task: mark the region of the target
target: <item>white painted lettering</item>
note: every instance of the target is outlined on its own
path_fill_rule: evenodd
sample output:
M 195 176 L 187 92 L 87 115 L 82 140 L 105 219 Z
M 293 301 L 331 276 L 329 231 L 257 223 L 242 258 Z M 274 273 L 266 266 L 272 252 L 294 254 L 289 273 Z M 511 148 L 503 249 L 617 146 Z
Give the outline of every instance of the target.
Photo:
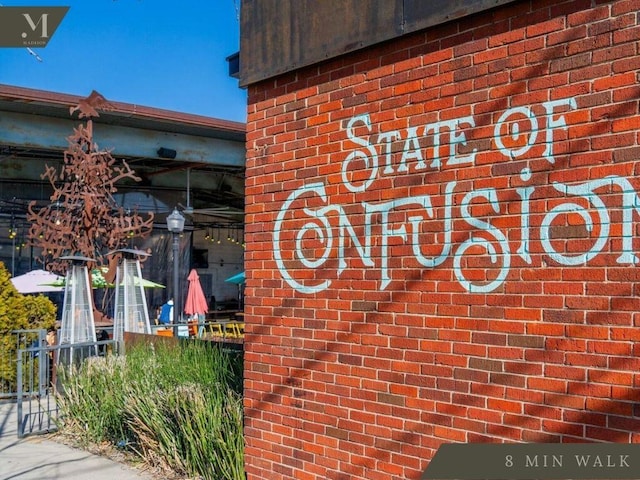
M 519 173 L 519 186 L 515 188 L 519 219 L 515 229 L 505 230 L 492 216 L 512 215 L 513 194 L 492 188 L 482 188 L 456 192 L 461 184 L 451 180 L 445 185 L 442 199 L 432 195 L 418 195 L 384 201 L 353 203 L 349 205 L 332 204 L 324 183 L 315 182 L 292 191 L 277 214 L 273 238 L 274 257 L 282 278 L 298 292 L 311 294 L 325 290 L 348 268 L 379 268 L 380 290 L 387 288 L 392 281 L 390 262 L 392 245 L 406 246 L 409 253 L 401 268 L 407 268 L 413 260 L 416 266 L 433 269 L 451 260 L 455 278 L 465 291 L 483 293 L 495 291 L 507 280 L 513 260 L 519 259 L 528 265 L 532 264 L 532 241 L 540 241 L 538 249 L 559 265 L 575 266 L 587 264 L 603 252 L 611 240 L 611 218 L 620 219 L 621 224 L 614 231 L 622 233 L 617 264 L 639 264 L 640 260 L 633 247 L 636 217 L 640 217 L 640 197 L 629 179 L 618 176 L 609 176 L 577 184 L 553 183 L 552 190 L 559 198 L 549 198 L 550 209 L 532 216 L 532 203 L 544 186 L 536 187 L 528 183 L 534 181 L 531 168 L 524 166 Z M 433 134 L 433 154 L 429 165 L 418 127 L 410 127 L 404 131 L 375 132 L 368 113 L 349 118 L 345 129 L 347 141 L 357 147 L 343 159 L 341 171 L 342 185 L 353 194 L 365 194 L 379 176 L 442 167 L 444 157 L 448 165 L 474 164 L 477 152 L 474 147 L 469 155 L 459 155 L 458 147 L 467 145 L 465 127 L 475 127 L 473 116 L 427 124 L 422 134 Z M 513 107 L 502 113 L 495 126 L 493 139 L 500 154 L 510 159 L 520 159 L 536 145 L 540 125 L 532 107 Z M 568 128 L 563 112 L 578 108 L 574 98 L 543 102 L 545 149 L 539 154 L 551 164 L 555 162 L 553 144 L 557 132 Z M 577 239 L 559 238 L 554 228 L 565 226 L 569 215 L 573 224 L 582 223 L 586 235 Z M 327 269 L 330 265 L 337 270 L 335 276 L 325 273 L 315 282 L 307 270 Z M 468 236 L 460 238 L 458 245 L 453 242 L 455 225 L 465 226 Z M 492 267 L 470 271 L 476 260 L 491 262 Z M 518 241 L 517 256 L 512 257 L 509 237 L 516 230 L 514 242 Z M 443 140 L 448 135 L 448 156 L 442 150 Z M 393 164 L 394 152 L 402 152 L 397 166 Z M 590 462 L 589 456 L 576 457 L 577 462 Z M 379 154 L 384 160 L 384 169 L 379 168 Z M 474 214 L 476 206 L 485 215 Z M 283 250 L 285 238 L 288 250 Z

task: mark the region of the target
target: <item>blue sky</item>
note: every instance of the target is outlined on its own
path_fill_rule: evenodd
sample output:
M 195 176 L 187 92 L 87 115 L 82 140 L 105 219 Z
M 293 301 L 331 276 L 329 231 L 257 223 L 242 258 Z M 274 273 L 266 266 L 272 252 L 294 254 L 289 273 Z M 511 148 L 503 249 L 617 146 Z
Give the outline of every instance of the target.
M 33 49 L 44 60 L 40 62 L 23 48 L 0 48 L 0 83 L 84 96 L 95 89 L 110 100 L 197 114 L 228 120 L 244 122 L 246 118 L 246 91 L 239 88 L 237 79 L 229 77 L 226 57 L 239 50 L 239 23 L 236 10 L 240 5 L 240 0 L 56 0 L 0 0 L 2 6 L 70 6 L 69 11 L 45 48 Z

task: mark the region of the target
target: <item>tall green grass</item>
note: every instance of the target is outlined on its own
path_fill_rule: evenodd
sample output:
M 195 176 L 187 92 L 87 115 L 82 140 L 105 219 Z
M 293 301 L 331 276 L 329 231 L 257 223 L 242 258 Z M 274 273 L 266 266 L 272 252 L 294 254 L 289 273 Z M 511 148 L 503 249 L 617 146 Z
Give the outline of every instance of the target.
M 179 342 L 178 346 L 165 344 L 138 344 L 127 350 L 126 355 L 90 359 L 79 367 L 60 372 L 61 384 L 58 397 L 62 415 L 61 430 L 70 433 L 83 443 L 98 443 L 107 442 L 130 449 L 151 465 L 162 464 L 181 474 L 209 479 L 244 480 L 244 453 L 242 395 L 242 357 L 240 353 L 223 351 L 217 344 L 205 342 Z

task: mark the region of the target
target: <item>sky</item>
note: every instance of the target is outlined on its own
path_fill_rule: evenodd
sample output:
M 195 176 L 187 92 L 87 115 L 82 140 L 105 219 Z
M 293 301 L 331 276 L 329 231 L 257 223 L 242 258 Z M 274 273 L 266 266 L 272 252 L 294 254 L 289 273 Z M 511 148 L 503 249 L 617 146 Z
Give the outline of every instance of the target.
M 0 0 L 1 6 L 70 6 L 69 10 L 46 47 L 33 49 L 42 59 L 41 63 L 24 48 L 0 47 L 0 83 L 86 97 L 95 89 L 109 100 L 213 117 L 217 119 L 246 122 L 246 91 L 238 87 L 238 80 L 229 76 L 226 57 L 239 51 L 239 18 L 240 0 L 39 0 Z

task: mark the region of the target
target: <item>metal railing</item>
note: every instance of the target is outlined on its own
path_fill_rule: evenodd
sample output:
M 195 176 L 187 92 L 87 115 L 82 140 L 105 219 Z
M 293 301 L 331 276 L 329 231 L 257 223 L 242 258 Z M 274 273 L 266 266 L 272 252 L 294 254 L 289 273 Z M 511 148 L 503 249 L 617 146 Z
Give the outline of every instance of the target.
M 31 347 L 37 347 L 45 344 L 46 335 L 46 331 L 41 329 L 31 329 L 27 330 L 15 330 L 0 338 L 0 400 L 15 399 L 18 391 L 17 376 L 18 351 Z M 39 375 L 40 371 L 36 371 L 35 374 Z
M 117 354 L 120 350 L 119 343 L 113 340 L 102 340 L 104 341 L 56 345 L 47 345 L 43 342 L 19 349 L 17 353 L 16 364 L 17 371 L 15 396 L 16 400 L 18 428 L 18 438 L 33 434 L 46 433 L 56 430 L 59 414 L 56 395 L 61 389 L 57 374 L 58 367 L 72 365 L 78 365 L 90 358 L 105 355 L 109 352 Z

